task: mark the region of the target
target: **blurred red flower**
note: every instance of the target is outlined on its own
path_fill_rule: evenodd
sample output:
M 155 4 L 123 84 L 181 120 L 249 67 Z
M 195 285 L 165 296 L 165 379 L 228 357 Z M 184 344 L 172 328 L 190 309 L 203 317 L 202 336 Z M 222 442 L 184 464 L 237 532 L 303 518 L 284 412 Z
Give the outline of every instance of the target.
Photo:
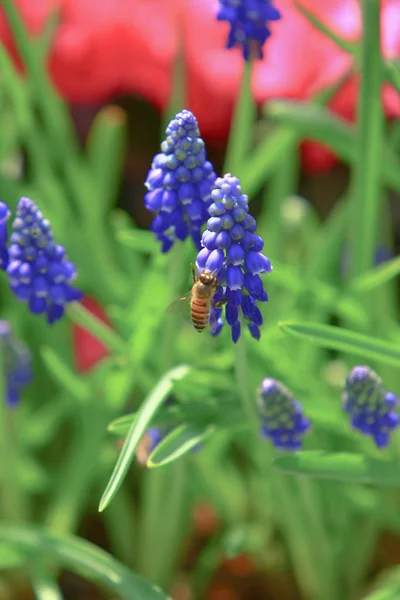
M 49 68 L 56 86 L 67 100 L 83 103 L 104 101 L 119 93 L 134 93 L 143 96 L 161 110 L 167 105 L 171 91 L 172 65 L 178 51 L 179 37 L 184 39 L 187 76 L 188 106 L 198 118 L 203 137 L 209 140 L 224 141 L 228 134 L 232 111 L 240 84 L 243 62 L 240 49 L 225 50 L 228 25 L 215 20 L 216 0 L 47 0 L 14 0 L 32 34 L 38 34 L 50 12 L 59 4 L 61 10 L 60 21 L 50 53 Z M 352 69 L 353 59 L 319 31 L 301 14 L 294 0 L 274 0 L 282 15 L 282 20 L 271 24 L 272 34 L 265 47 L 265 58 L 255 65 L 252 82 L 252 90 L 258 106 L 273 98 L 306 100 L 338 81 Z M 360 0 L 299 0 L 301 4 L 344 39 L 355 42 L 361 35 Z M 382 50 L 386 59 L 400 56 L 400 0 L 381 0 Z M 358 79 L 350 78 L 335 95 L 329 105 L 332 111 L 349 120 L 355 118 L 358 90 Z M 306 143 L 303 147 L 306 165 L 313 170 L 323 170 L 332 166 L 334 159 L 324 148 Z M 393 89 L 385 85 L 384 100 L 386 114 L 390 117 L 400 116 L 400 98 Z M 0 36 L 10 48 L 10 34 L 0 13 Z
M 101 360 L 109 355 L 109 351 L 106 347 L 87 331 L 79 326 L 72 325 L 73 347 L 76 367 L 79 372 L 84 373 L 90 371 Z M 87 310 L 88 310 L 99 319 L 108 325 L 111 325 L 102 308 L 94 298 L 86 296 L 81 302 Z

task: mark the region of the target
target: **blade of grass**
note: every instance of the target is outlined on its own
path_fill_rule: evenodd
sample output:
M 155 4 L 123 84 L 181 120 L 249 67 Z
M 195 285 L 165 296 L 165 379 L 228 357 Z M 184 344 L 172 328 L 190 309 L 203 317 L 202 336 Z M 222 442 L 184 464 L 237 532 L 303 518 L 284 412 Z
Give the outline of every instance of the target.
M 361 454 L 341 453 L 333 453 L 321 451 L 307 451 L 292 455 L 279 456 L 273 461 L 273 465 L 279 470 L 292 475 L 306 475 L 312 477 L 357 483 L 366 483 L 379 486 L 400 487 L 400 470 L 398 462 L 372 458 Z
M 224 173 L 231 173 L 235 175 L 241 164 L 246 158 L 251 148 L 253 125 L 256 115 L 256 107 L 252 96 L 251 87 L 252 65 L 252 61 L 247 61 L 244 66 L 240 90 L 235 108 L 228 141 L 224 164 Z
M 397 257 L 389 261 L 388 261 L 383 264 L 356 277 L 350 282 L 348 290 L 362 293 L 363 292 L 367 292 L 375 289 L 383 285 L 399 275 L 400 271 L 400 257 Z
M 137 445 L 148 427 L 149 427 L 156 412 L 173 388 L 174 380 L 183 378 L 190 370 L 188 366 L 183 365 L 173 369 L 165 374 L 153 391 L 145 400 L 138 411 L 137 416 L 130 429 L 109 482 L 100 501 L 99 510 L 101 512 L 106 508 L 118 490 L 124 479 L 136 452 Z
M 73 536 L 67 535 L 61 536 L 48 533 L 36 528 L 25 528 L 7 525 L 3 523 L 0 526 L 0 541 L 8 542 L 19 551 L 27 555 L 28 563 L 30 555 L 39 556 L 50 563 L 56 563 L 60 566 L 99 582 L 124 600 L 168 600 L 167 596 L 158 588 L 136 575 L 106 552 L 93 544 Z
M 374 360 L 392 365 L 398 367 L 400 366 L 400 348 L 396 345 L 376 338 L 333 326 L 309 322 L 282 322 L 277 325 L 283 333 L 299 338 L 306 339 L 320 347 L 333 349 L 363 357 L 366 360 Z
M 352 179 L 353 193 L 353 225 L 351 230 L 352 248 L 351 273 L 355 276 L 359 275 L 373 266 L 375 253 L 378 241 L 378 230 L 380 223 L 380 207 L 382 190 L 381 183 L 381 176 L 383 161 L 377 158 L 384 155 L 384 116 L 381 101 L 382 71 L 382 64 L 380 52 L 380 0 L 364 0 L 361 4 L 363 21 L 363 34 L 361 46 L 361 71 L 362 75 L 358 109 L 358 134 L 356 140 L 356 161 L 353 167 Z

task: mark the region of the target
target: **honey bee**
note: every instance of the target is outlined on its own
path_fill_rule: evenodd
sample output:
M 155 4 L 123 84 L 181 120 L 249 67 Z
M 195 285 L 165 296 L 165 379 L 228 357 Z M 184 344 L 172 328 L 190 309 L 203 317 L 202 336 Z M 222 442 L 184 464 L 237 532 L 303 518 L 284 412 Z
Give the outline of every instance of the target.
M 184 296 L 173 302 L 167 309 L 167 314 L 173 314 L 179 311 L 181 306 L 186 302 L 190 302 L 190 310 L 191 318 L 194 328 L 200 333 L 205 329 L 209 321 L 211 308 L 220 308 L 229 300 L 224 298 L 217 302 L 212 301 L 214 296 L 218 290 L 219 284 L 215 273 L 208 270 L 204 270 L 199 274 L 196 273 L 192 264 L 193 285 L 192 289 Z M 211 328 L 213 329 L 216 324 L 211 320 Z

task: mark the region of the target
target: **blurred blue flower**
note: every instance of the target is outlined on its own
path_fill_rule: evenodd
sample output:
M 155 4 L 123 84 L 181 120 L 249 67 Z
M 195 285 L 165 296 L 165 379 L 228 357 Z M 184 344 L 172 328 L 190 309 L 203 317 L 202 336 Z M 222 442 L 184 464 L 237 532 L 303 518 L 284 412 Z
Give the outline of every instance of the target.
M 206 158 L 205 144 L 201 137 L 196 119 L 190 111 L 182 110 L 169 124 L 166 131 L 166 139 L 161 145 L 161 152 L 154 157 L 151 168 L 148 173 L 145 185 L 148 191 L 145 195 L 144 200 L 146 208 L 156 214 L 150 228 L 162 244 L 162 252 L 167 252 L 176 240 L 184 240 L 190 235 L 197 248 L 200 248 L 200 231 L 209 216 L 207 210 L 211 202 L 211 190 L 216 178 L 212 165 Z
M 140 441 L 136 451 L 136 459 L 139 464 L 144 467 L 145 466 L 150 455 L 156 447 L 162 440 L 168 432 L 159 428 L 154 427 L 147 430 Z
M 310 421 L 304 415 L 301 404 L 297 401 L 289 390 L 280 382 L 271 378 L 266 378 L 261 383 L 258 394 L 257 403 L 259 414 L 262 421 L 261 432 L 263 436 L 271 440 L 275 447 L 280 450 L 298 451 L 302 445 L 302 438 L 310 428 Z
M 245 60 L 252 58 L 263 58 L 263 47 L 267 39 L 272 34 L 268 28 L 269 22 L 279 20 L 281 16 L 280 12 L 273 6 L 271 0 L 219 0 L 220 7 L 217 16 L 218 20 L 229 22 L 230 30 L 227 42 L 227 48 L 229 49 L 237 45 L 242 46 Z
M 74 264 L 68 260 L 64 247 L 55 243 L 50 223 L 43 215 L 31 199 L 23 197 L 18 202 L 16 217 L 12 224 L 11 243 L 8 250 L 9 254 L 9 263 L 6 271 L 8 276 L 11 289 L 17 298 L 28 303 L 29 309 L 34 314 L 46 313 L 48 323 L 52 324 L 63 316 L 66 303 L 81 300 L 83 293 L 69 284 L 76 278 L 76 269 Z
M 6 270 L 9 260 L 8 247 L 7 249 L 8 237 L 7 222 L 11 216 L 11 212 L 6 204 L 0 201 L 0 269 Z
M 31 361 L 31 354 L 28 348 L 22 342 L 15 340 L 12 334 L 11 325 L 6 320 L 0 320 L 0 338 L 2 346 L 2 353 L 4 364 L 4 374 L 6 390 L 6 397 L 7 403 L 11 406 L 15 406 L 19 401 L 22 389 L 32 380 L 33 375 Z
M 386 390 L 380 378 L 373 370 L 366 366 L 356 366 L 350 372 L 346 380 L 343 395 L 344 409 L 351 417 L 351 426 L 365 435 L 373 437 L 375 443 L 378 448 L 383 448 L 387 446 L 390 440 L 390 432 L 399 426 L 399 417 L 396 411 L 398 404 L 398 399 L 395 394 Z
M 203 248 L 198 254 L 196 261 L 199 272 L 205 269 L 215 273 L 221 286 L 212 300 L 217 306 L 211 309 L 210 322 L 213 323 L 212 334 L 217 336 L 223 327 L 222 310 L 218 305 L 222 300 L 225 304 L 225 318 L 231 328 L 232 341 L 236 344 L 241 332 L 241 313 L 247 319 L 250 332 L 255 339 L 260 339 L 259 327 L 263 321 L 261 313 L 256 302 L 269 300 L 259 274 L 271 272 L 272 268 L 270 261 L 262 252 L 264 244 L 262 238 L 255 234 L 256 221 L 248 212 L 248 197 L 243 194 L 237 178 L 228 174 L 223 178 L 217 178 L 212 194 L 213 202 L 209 208 L 210 217 L 207 224 L 207 228 L 202 237 Z

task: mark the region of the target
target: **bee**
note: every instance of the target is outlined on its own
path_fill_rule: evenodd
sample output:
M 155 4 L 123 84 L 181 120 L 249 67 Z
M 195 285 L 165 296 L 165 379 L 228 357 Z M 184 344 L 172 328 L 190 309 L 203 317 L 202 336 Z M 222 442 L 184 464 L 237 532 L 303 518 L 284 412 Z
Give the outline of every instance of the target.
M 178 299 L 167 308 L 167 314 L 174 314 L 181 307 L 184 302 L 189 302 L 191 318 L 194 328 L 200 333 L 205 329 L 209 321 L 211 308 L 220 308 L 229 300 L 224 298 L 217 302 L 213 302 L 213 298 L 218 290 L 219 284 L 215 273 L 208 270 L 203 270 L 200 274 L 196 273 L 193 265 L 191 265 L 192 269 L 193 281 L 192 289 L 184 296 Z M 215 327 L 216 323 L 212 318 L 211 323 L 212 330 Z

